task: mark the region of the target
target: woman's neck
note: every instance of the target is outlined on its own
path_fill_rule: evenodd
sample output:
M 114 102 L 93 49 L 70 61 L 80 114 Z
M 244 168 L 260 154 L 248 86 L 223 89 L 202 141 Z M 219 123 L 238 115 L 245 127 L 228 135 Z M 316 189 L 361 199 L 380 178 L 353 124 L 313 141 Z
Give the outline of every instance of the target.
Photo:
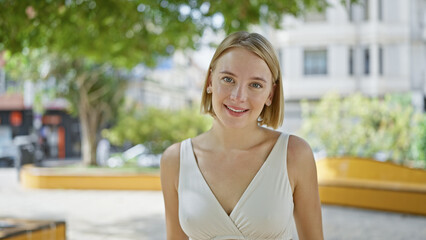
M 237 129 L 233 128 L 231 129 L 224 126 L 218 121 L 214 120 L 213 125 L 210 131 L 210 140 L 214 146 L 218 147 L 224 150 L 240 149 L 241 150 L 247 149 L 258 143 L 262 139 L 265 137 L 265 129 L 257 125 L 253 125 L 245 128 Z

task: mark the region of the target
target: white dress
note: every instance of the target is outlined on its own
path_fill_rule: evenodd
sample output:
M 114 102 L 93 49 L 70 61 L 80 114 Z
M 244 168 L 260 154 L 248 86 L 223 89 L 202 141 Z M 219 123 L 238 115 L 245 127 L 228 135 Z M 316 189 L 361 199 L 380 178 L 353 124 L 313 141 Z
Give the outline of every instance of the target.
M 287 148 L 289 135 L 282 133 L 279 137 L 264 163 L 254 177 L 230 214 L 229 216 L 218 201 L 205 180 L 198 166 L 193 150 L 191 139 L 187 139 L 182 142 L 180 152 L 180 167 L 178 191 L 179 209 L 179 219 L 181 227 L 188 237 L 193 240 L 222 239 L 262 239 L 287 240 L 292 238 L 293 220 L 293 211 L 294 207 L 292 193 L 287 171 Z

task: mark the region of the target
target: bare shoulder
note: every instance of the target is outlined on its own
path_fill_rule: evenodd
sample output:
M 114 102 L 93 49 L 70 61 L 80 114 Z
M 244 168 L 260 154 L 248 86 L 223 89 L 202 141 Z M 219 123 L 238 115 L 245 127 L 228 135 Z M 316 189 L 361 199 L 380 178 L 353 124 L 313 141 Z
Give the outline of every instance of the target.
M 289 176 L 291 181 L 294 188 L 296 187 L 300 179 L 302 179 L 308 175 L 316 175 L 316 169 L 315 160 L 310 145 L 302 138 L 294 135 L 290 135 L 288 143 L 287 154 L 287 163 Z
M 302 138 L 295 135 L 290 135 L 288 143 L 288 156 L 290 156 L 292 161 L 309 161 L 313 160 L 313 154 L 310 145 Z
M 161 160 L 161 165 L 169 166 L 179 164 L 180 154 L 180 144 L 182 143 L 178 142 L 180 143 L 176 143 L 170 146 L 163 152 Z
M 177 188 L 179 172 L 180 158 L 180 144 L 182 143 L 175 143 L 167 148 L 163 153 L 161 159 L 160 168 L 161 172 L 161 176 L 163 184 L 167 181 L 168 182 L 173 184 L 175 188 Z

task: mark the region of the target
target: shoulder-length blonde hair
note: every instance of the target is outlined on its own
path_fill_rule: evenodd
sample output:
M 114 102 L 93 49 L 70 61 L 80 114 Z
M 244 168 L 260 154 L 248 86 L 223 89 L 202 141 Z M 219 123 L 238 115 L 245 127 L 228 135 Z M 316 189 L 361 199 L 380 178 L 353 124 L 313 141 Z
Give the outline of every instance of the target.
M 282 125 L 284 116 L 284 99 L 282 85 L 282 80 L 280 66 L 276 53 L 270 42 L 263 36 L 257 33 L 240 32 L 236 32 L 227 36 L 220 44 L 217 48 L 210 63 L 203 90 L 201 104 L 201 112 L 211 114 L 214 118 L 215 114 L 212 105 L 212 98 L 211 94 L 207 94 L 207 88 L 209 85 L 209 80 L 211 73 L 216 66 L 218 59 L 228 50 L 232 48 L 243 48 L 255 54 L 262 59 L 263 59 L 271 71 L 275 86 L 272 102 L 270 106 L 264 106 L 257 122 L 261 125 L 265 125 L 275 129 Z

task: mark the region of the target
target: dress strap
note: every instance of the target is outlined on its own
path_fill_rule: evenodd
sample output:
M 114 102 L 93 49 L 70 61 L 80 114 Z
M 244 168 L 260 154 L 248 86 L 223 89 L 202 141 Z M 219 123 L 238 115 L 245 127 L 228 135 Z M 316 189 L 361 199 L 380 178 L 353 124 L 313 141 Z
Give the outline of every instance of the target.
M 190 142 L 189 138 L 181 142 L 180 149 L 179 177 L 178 190 L 182 188 L 190 170 L 191 165 L 190 162 L 192 151 Z

